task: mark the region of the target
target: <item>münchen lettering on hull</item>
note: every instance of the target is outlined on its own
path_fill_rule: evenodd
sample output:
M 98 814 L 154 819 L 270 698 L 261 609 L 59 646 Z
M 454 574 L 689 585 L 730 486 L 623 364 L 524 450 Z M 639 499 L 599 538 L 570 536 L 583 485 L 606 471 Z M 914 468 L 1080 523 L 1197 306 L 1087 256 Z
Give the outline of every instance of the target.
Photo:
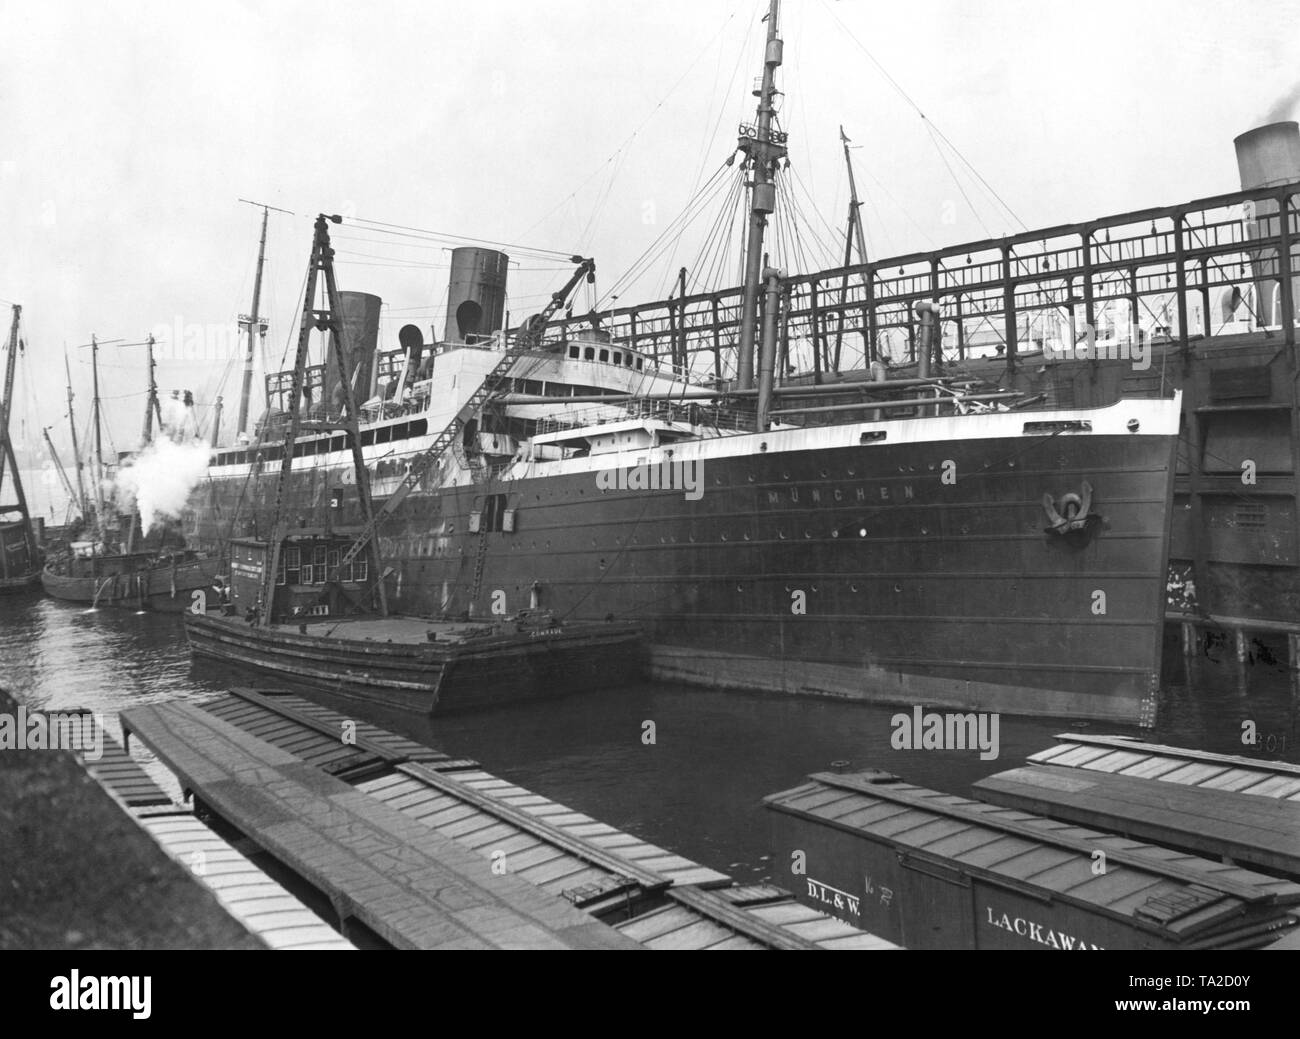
M 787 491 L 768 490 L 767 495 L 768 504 L 778 504 L 784 496 L 794 503 L 818 505 L 822 504 L 847 502 L 867 504 L 876 503 L 910 502 L 915 496 L 913 487 L 908 483 L 897 487 L 882 485 L 875 487 L 858 487 L 850 490 L 817 488 L 806 488 L 790 487 Z

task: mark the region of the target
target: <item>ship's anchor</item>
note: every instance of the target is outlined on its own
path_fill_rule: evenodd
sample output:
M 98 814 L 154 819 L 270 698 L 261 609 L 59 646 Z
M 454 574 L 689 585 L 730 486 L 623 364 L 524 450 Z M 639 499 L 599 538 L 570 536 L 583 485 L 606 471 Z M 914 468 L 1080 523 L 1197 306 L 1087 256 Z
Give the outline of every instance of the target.
M 1045 532 L 1061 535 L 1087 530 L 1090 524 L 1100 519 L 1092 514 L 1091 507 L 1093 488 L 1086 480 L 1081 484 L 1081 494 L 1070 493 L 1064 494 L 1058 504 L 1050 492 L 1043 495 L 1042 504 L 1049 526 L 1045 528 Z

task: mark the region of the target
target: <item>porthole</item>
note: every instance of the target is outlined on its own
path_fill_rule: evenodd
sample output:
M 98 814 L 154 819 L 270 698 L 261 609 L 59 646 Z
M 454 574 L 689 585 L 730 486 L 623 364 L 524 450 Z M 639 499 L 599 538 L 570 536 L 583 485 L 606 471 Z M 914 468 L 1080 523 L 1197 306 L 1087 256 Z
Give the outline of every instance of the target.
M 858 533 L 860 538 L 864 538 L 867 536 L 867 532 L 866 528 L 860 528 Z
M 832 538 L 838 539 L 839 535 L 839 531 L 836 529 L 832 529 L 831 534 Z
M 720 536 L 721 541 L 725 542 L 728 541 L 728 536 L 724 531 Z
M 811 531 L 805 529 L 804 535 L 806 539 L 811 539 L 812 535 Z

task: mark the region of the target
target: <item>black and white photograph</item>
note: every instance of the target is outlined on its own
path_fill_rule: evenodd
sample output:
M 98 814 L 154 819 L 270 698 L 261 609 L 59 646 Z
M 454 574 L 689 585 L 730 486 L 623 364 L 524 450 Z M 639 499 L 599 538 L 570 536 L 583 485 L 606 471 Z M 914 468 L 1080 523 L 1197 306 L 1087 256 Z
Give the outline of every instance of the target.
M 1255 951 L 1300 948 L 1300 0 L 916 0 L 482 0 L 0 1 L 0 949 L 41 956 L 27 1001 L 77 1022 L 163 1018 L 177 951 L 217 951 L 226 986 L 265 972 L 234 951 L 714 950 L 1139 953 L 1087 987 L 1100 1022 L 1162 1014 L 1248 1022 L 1268 1004 Z M 922 970 L 907 956 L 855 961 L 849 972 L 905 978 Z M 1003 960 L 964 956 L 948 967 L 1015 986 Z M 1019 984 L 1059 972 L 1040 959 Z

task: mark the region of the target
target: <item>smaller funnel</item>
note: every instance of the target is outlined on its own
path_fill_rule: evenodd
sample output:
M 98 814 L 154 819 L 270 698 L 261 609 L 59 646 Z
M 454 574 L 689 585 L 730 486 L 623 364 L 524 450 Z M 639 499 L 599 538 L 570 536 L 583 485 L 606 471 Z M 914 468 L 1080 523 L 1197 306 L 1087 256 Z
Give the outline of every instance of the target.
M 1300 181 L 1300 125 L 1293 120 L 1262 125 L 1234 139 L 1242 190 L 1273 187 Z M 1281 268 L 1277 248 L 1263 248 L 1249 251 L 1256 294 L 1255 319 L 1260 327 L 1281 323 Z M 1279 230 L 1279 206 L 1272 198 L 1255 201 L 1248 211 L 1246 234 L 1250 240 L 1275 236 Z M 1293 279 L 1292 300 L 1300 299 L 1300 279 Z M 1294 216 L 1291 231 L 1296 233 Z

